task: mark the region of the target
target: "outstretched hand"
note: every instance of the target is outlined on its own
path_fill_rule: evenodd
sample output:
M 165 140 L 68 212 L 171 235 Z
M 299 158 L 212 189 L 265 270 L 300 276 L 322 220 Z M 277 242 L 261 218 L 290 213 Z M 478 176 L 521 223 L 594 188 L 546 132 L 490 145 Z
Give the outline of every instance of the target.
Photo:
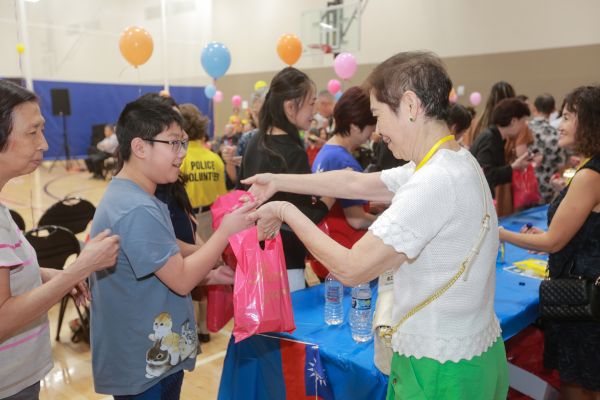
M 246 185 L 251 185 L 248 191 L 255 198 L 259 205 L 262 204 L 274 195 L 278 190 L 276 186 L 275 179 L 275 175 L 270 173 L 261 173 L 263 174 L 258 174 L 243 180 L 240 182 Z
M 250 213 L 256 208 L 258 202 L 248 200 L 242 205 L 224 216 L 219 229 L 223 229 L 227 236 L 229 236 L 252 226 L 254 221 L 249 218 Z

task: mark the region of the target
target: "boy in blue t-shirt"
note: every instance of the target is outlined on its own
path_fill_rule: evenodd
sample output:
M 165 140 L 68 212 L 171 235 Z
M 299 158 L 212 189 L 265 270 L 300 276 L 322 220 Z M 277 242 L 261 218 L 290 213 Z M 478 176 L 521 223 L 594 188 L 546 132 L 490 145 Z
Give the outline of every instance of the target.
M 227 244 L 227 237 L 249 226 L 246 216 L 255 204 L 249 203 L 229 214 L 208 241 L 200 248 L 176 240 L 167 206 L 154 196 L 156 185 L 176 181 L 187 147 L 180 114 L 170 107 L 154 100 L 140 99 L 126 105 L 117 124 L 120 157 L 124 162 L 123 167 L 110 183 L 96 211 L 91 232 L 92 237 L 107 228 L 121 237 L 121 244 L 116 267 L 93 274 L 89 280 L 93 300 L 91 315 L 92 361 L 96 392 L 114 395 L 115 399 L 159 399 L 166 395 L 170 399 L 179 399 L 184 370 L 194 369 L 197 346 L 196 326 L 190 291 L 202 281 L 206 284 L 218 281 L 224 271 L 212 270 Z

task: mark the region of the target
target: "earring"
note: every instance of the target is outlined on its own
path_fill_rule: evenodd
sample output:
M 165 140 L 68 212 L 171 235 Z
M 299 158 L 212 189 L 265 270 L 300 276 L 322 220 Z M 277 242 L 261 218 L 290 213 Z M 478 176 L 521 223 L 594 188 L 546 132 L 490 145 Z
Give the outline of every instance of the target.
M 414 122 L 415 120 L 416 119 L 412 116 L 410 116 L 409 119 L 410 122 Z

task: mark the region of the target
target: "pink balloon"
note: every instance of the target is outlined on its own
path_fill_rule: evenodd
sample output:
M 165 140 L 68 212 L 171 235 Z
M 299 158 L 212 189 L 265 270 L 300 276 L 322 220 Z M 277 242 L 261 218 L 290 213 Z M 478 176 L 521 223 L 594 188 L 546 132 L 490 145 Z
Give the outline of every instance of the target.
M 334 61 L 334 69 L 339 78 L 346 80 L 351 78 L 355 73 L 357 69 L 357 63 L 355 57 L 351 53 L 343 52 L 336 57 Z
M 223 93 L 219 90 L 218 89 L 213 97 L 213 99 L 216 103 L 220 103 L 223 99 Z
M 233 95 L 235 96 L 232 96 L 231 102 L 234 107 L 240 107 L 242 103 L 242 99 L 241 96 L 237 95 Z
M 341 83 L 336 79 L 332 79 L 328 82 L 327 86 L 327 90 L 328 90 L 330 94 L 334 95 L 341 90 Z
M 480 93 L 478 92 L 473 92 L 470 94 L 470 98 L 469 98 L 471 105 L 476 106 L 480 104 L 482 99 L 482 97 Z

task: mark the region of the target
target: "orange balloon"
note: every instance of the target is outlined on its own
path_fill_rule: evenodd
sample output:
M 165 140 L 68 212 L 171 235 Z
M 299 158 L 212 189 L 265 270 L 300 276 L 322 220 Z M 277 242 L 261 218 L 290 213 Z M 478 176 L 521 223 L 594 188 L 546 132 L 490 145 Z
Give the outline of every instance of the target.
M 277 52 L 279 56 L 287 65 L 291 66 L 297 62 L 301 55 L 302 51 L 302 44 L 300 40 L 296 35 L 290 34 L 284 34 L 278 39 L 277 46 Z
M 137 68 L 139 66 L 147 62 L 153 52 L 153 41 L 151 35 L 143 28 L 134 26 L 126 28 L 121 35 L 119 42 L 119 49 L 124 58 L 132 65 Z

